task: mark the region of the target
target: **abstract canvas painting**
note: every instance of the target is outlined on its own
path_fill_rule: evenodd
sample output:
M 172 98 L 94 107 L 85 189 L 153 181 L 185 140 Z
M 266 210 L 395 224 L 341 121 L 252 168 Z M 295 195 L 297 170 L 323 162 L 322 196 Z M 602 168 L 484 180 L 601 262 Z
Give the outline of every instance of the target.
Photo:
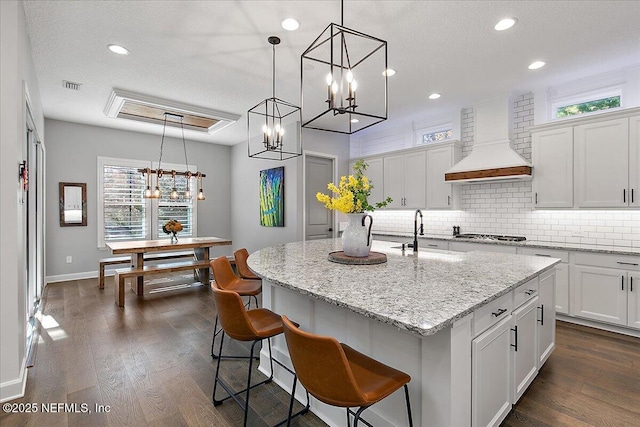
M 284 166 L 260 171 L 260 184 L 259 188 L 260 194 L 260 225 L 270 227 L 284 227 Z

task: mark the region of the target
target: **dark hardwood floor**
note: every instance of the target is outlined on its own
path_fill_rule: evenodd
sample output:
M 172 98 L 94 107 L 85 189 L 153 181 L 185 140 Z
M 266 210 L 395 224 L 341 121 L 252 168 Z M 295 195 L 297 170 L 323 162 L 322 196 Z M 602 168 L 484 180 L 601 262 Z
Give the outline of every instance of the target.
M 69 412 L 24 414 L 0 412 L 0 426 L 119 426 L 123 425 L 176 426 L 238 426 L 242 424 L 242 411 L 235 403 L 227 402 L 215 409 L 210 401 L 216 364 L 209 354 L 215 309 L 210 288 L 199 286 L 166 292 L 148 293 L 155 287 L 167 286 L 158 280 L 146 287 L 143 299 L 127 291 L 125 309 L 114 305 L 112 278 L 107 278 L 105 290 L 98 290 L 97 278 L 49 284 L 45 291 L 41 331 L 34 366 L 28 369 L 26 396 L 11 403 L 47 403 L 69 403 L 88 404 L 91 413 Z M 528 390 L 504 422 L 502 426 L 640 426 L 640 339 L 565 323 L 558 321 L 556 349 Z M 272 425 L 286 415 L 288 395 L 273 382 L 252 391 L 249 424 L 253 426 Z M 246 378 L 246 361 L 223 361 L 224 379 L 239 390 Z M 311 413 L 294 421 L 295 426 L 324 426 L 322 422 Z M 96 412 L 96 405 L 109 405 L 110 412 Z M 235 343 L 228 351 L 240 352 L 245 348 Z M 256 370 L 253 377 L 256 381 L 265 377 Z M 186 276 L 179 276 L 184 283 L 193 282 Z

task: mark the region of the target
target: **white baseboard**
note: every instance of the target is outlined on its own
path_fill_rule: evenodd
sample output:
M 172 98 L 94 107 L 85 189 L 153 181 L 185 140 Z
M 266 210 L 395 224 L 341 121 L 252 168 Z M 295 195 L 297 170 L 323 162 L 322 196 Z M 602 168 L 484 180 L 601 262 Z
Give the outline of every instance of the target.
M 86 279 L 91 278 L 98 278 L 98 271 L 90 271 L 88 272 L 83 272 L 67 274 L 50 276 L 46 276 L 45 281 L 46 284 L 65 281 Z M 109 271 L 105 271 L 105 276 L 114 274 L 113 270 Z
M 0 384 L 0 402 L 4 402 L 12 400 L 23 397 L 25 393 L 26 382 L 27 378 L 26 360 L 26 356 L 22 362 L 20 372 L 20 376 L 16 379 L 4 382 Z
M 594 328 L 622 334 L 640 338 L 640 330 L 632 329 L 589 320 L 566 315 L 558 313 L 556 313 L 556 319 L 558 320 L 590 327 Z

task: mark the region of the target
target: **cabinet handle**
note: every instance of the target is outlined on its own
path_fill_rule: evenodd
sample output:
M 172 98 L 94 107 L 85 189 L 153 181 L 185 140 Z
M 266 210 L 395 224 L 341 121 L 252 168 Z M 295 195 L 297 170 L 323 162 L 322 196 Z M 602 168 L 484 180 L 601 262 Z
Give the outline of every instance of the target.
M 636 266 L 640 265 L 638 263 L 624 262 L 617 262 L 617 264 L 626 265 Z
M 625 291 L 624 290 L 624 276 L 625 275 L 621 276 L 621 290 Z
M 527 290 L 529 291 L 525 291 L 524 293 L 529 296 L 535 294 L 536 290 Z
M 535 255 L 537 256 L 546 257 L 551 257 L 551 255 L 544 254 L 540 254 L 536 253 Z
M 631 192 L 631 203 L 634 203 L 634 190 L 632 187 Z
M 535 196 L 535 204 L 538 204 L 538 194 L 536 191 Z
M 432 247 L 438 247 L 438 245 L 436 244 L 427 244 L 427 246 Z
M 630 292 L 633 292 L 633 277 L 630 277 Z
M 542 305 L 537 308 L 541 311 L 541 315 L 539 320 L 538 321 L 542 327 L 544 324 L 544 304 L 540 304 Z
M 515 344 L 510 344 L 513 348 L 514 346 L 514 351 L 518 352 L 518 328 L 516 324 L 516 326 L 510 330 L 513 331 L 515 334 Z
M 505 313 L 508 310 L 500 308 L 502 309 L 498 309 L 496 312 L 492 312 L 492 315 L 496 317 L 498 317 Z
M 626 189 L 623 189 L 623 203 L 626 203 Z
M 450 205 L 451 203 L 451 196 L 447 196 L 447 205 Z

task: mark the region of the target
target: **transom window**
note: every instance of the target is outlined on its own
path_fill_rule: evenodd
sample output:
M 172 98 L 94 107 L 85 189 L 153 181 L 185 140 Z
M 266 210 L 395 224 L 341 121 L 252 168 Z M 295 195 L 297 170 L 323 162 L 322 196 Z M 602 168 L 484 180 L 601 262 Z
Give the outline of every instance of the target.
M 179 195 L 178 199 L 171 199 L 170 194 L 174 187 L 174 182 L 170 173 L 163 175 L 159 183 L 162 196 L 158 199 L 145 199 L 143 195 L 146 188 L 146 181 L 139 169 L 148 167 L 150 162 L 114 158 L 98 157 L 98 247 L 104 247 L 106 242 L 119 240 L 152 239 L 171 238 L 162 232 L 162 227 L 169 219 L 175 219 L 184 226 L 179 235 L 187 237 L 194 236 L 196 227 L 196 211 L 193 198 L 184 198 L 188 180 L 183 176 L 176 176 L 175 185 Z M 169 164 L 163 163 L 162 167 L 164 171 L 184 170 L 185 165 Z M 196 179 L 192 178 L 189 186 L 193 196 L 196 186 Z M 188 169 L 198 169 L 191 164 Z
M 429 132 L 422 135 L 422 143 L 427 144 L 437 142 L 444 141 L 452 139 L 453 131 L 452 127 L 447 129 L 443 129 Z
M 558 118 L 595 112 L 597 111 L 606 110 L 613 108 L 619 108 L 621 105 L 620 101 L 621 99 L 620 95 L 616 95 L 599 99 L 565 105 L 557 107 L 555 111 L 555 116 Z

